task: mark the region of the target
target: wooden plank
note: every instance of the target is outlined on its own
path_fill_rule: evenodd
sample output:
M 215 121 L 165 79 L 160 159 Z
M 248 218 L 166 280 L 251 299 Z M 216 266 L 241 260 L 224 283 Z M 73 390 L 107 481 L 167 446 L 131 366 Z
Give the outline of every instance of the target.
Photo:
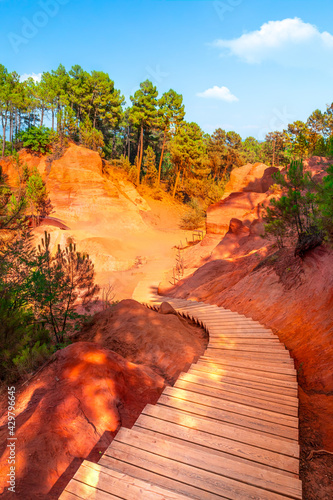
M 298 394 L 297 386 L 291 388 L 279 385 L 275 385 L 268 379 L 257 377 L 252 378 L 246 377 L 246 373 L 240 373 L 236 374 L 232 371 L 228 371 L 226 370 L 220 373 L 217 369 L 213 373 L 210 367 L 206 367 L 198 364 L 193 364 L 190 368 L 187 373 L 195 375 L 199 377 L 203 377 L 209 386 L 210 381 L 216 382 L 223 385 L 227 385 L 238 386 L 246 390 L 251 388 L 259 392 L 266 393 L 272 397 L 279 396 L 283 397 L 287 396 L 291 398 L 297 398 Z
M 223 333 L 225 331 L 239 331 L 243 330 L 246 332 L 254 332 L 263 333 L 269 334 L 269 336 L 274 338 L 278 338 L 278 336 L 270 330 L 260 325 L 243 325 L 238 323 L 234 321 L 221 322 L 221 321 L 215 323 L 203 320 L 202 320 L 208 330 L 213 332 L 216 331 L 219 333 Z
M 268 346 L 272 348 L 274 347 L 278 347 L 284 351 L 286 350 L 285 346 L 280 342 L 278 338 L 268 338 L 264 340 L 260 338 L 255 338 L 245 337 L 235 338 L 231 337 L 227 339 L 224 334 L 219 336 L 215 336 L 210 339 L 210 345 L 213 346 L 225 345 L 229 345 L 229 343 L 234 343 L 237 345 L 248 346 L 246 345 L 254 346 L 258 346 L 264 345 Z
M 257 327 L 263 328 L 271 330 L 265 326 L 261 323 L 248 318 L 237 315 L 227 314 L 222 314 L 219 312 L 209 312 L 204 310 L 182 309 L 177 308 L 177 312 L 190 315 L 190 316 L 197 317 L 206 321 L 213 324 L 228 323 L 238 323 L 246 325 L 251 325 Z
M 177 382 L 184 381 L 191 382 L 215 389 L 237 394 L 242 397 L 242 395 L 261 399 L 267 408 L 268 401 L 273 402 L 292 407 L 298 408 L 298 401 L 297 394 L 291 397 L 287 395 L 267 392 L 263 388 L 260 390 L 240 385 L 231 382 L 223 382 L 212 379 L 208 377 L 200 376 L 195 373 L 181 373 L 178 378 Z
M 215 359 L 230 360 L 243 360 L 246 362 L 264 364 L 276 368 L 278 364 L 282 368 L 287 367 L 294 368 L 294 360 L 290 358 L 289 353 L 266 353 L 241 351 L 234 350 L 216 349 L 208 347 L 203 355 L 209 356 Z
M 243 360 L 238 360 L 230 358 L 228 359 L 222 359 L 221 357 L 204 355 L 198 358 L 203 361 L 208 361 L 213 365 L 214 363 L 219 366 L 222 365 L 228 366 L 232 366 L 236 368 L 243 368 L 256 371 L 278 374 L 282 376 L 289 377 L 293 379 L 295 378 L 295 371 L 293 367 L 286 364 L 283 366 L 276 366 L 272 363 L 267 363 L 255 361 L 251 362 Z
M 261 343 L 252 343 L 248 341 L 247 343 L 238 342 L 235 340 L 230 339 L 228 340 L 219 340 L 215 341 L 214 339 L 209 341 L 209 348 L 214 349 L 218 349 L 230 351 L 236 350 L 237 351 L 268 353 L 290 356 L 288 351 L 281 345 L 277 343 L 272 342 L 269 340 L 261 341 Z
M 222 342 L 225 338 L 245 338 L 252 339 L 250 338 L 259 339 L 264 339 L 271 340 L 279 338 L 273 334 L 269 332 L 264 332 L 252 329 L 250 330 L 246 330 L 241 328 L 237 329 L 221 329 L 215 332 L 210 328 L 208 326 L 207 330 L 209 334 L 210 339 L 219 340 L 219 338 Z
M 242 321 L 246 321 L 261 324 L 260 322 L 249 317 L 236 313 L 231 312 L 226 310 L 222 311 L 218 309 L 207 309 L 207 307 L 188 307 L 186 306 L 181 308 L 177 308 L 177 309 L 185 312 L 189 312 L 191 314 L 211 316 L 213 319 L 218 318 L 225 319 L 223 318 L 230 319 L 238 319 Z
M 276 435 L 288 439 L 298 441 L 298 429 L 274 423 L 245 415 L 238 414 L 233 412 L 222 410 L 218 408 L 212 407 L 191 401 L 183 400 L 175 397 L 162 394 L 159 399 L 157 404 L 182 410 L 200 416 L 202 416 L 216 420 L 250 429 L 256 430 L 264 433 Z
M 252 332 L 263 333 L 269 334 L 270 337 L 277 337 L 272 331 L 264 328 L 260 326 L 249 324 L 251 325 L 246 325 L 234 322 L 225 322 L 217 324 L 213 324 L 200 318 L 206 326 L 208 330 L 212 330 L 217 327 L 222 335 L 224 331 L 230 331 L 230 332 L 234 331 L 239 332 L 243 330 L 246 333 Z
M 88 485 L 76 480 L 72 479 L 68 484 L 66 490 L 70 493 L 76 495 L 76 497 L 86 500 L 119 500 L 120 497 L 97 489 L 93 486 Z M 59 500 L 65 500 L 66 497 L 61 496 Z
M 215 334 L 212 330 L 208 328 L 209 337 L 211 340 L 215 339 L 215 340 L 234 339 L 240 338 L 251 339 L 277 339 L 276 335 L 269 333 L 264 333 L 256 331 L 246 331 L 242 329 L 236 330 L 228 330 L 226 329 L 217 331 Z
M 210 396 L 202 393 L 194 392 L 188 389 L 172 387 L 166 387 L 163 392 L 163 394 L 184 400 L 197 403 L 222 410 L 231 412 L 259 419 L 264 421 L 281 424 L 293 428 L 298 428 L 298 418 L 294 416 L 280 413 L 278 414 L 274 411 L 266 410 L 268 409 L 257 408 L 246 403 L 241 403 L 224 399 L 214 396 Z
M 274 349 L 264 351 L 257 347 L 255 350 L 251 350 L 247 347 L 242 349 L 237 346 L 230 346 L 229 348 L 225 348 L 213 346 L 209 344 L 205 352 L 206 352 L 215 356 L 221 355 L 222 356 L 226 355 L 245 356 L 250 356 L 256 359 L 260 359 L 260 356 L 264 360 L 273 358 L 271 360 L 277 359 L 282 361 L 286 360 L 288 363 L 293 360 L 287 350 L 283 351 L 278 350 Z
M 144 415 L 186 427 L 196 429 L 219 438 L 224 438 L 244 444 L 260 448 L 263 450 L 270 451 L 276 454 L 286 456 L 293 460 L 286 462 L 286 469 L 294 473 L 298 473 L 299 446 L 297 442 L 266 434 L 262 435 L 259 431 L 251 429 L 244 428 L 240 426 L 223 422 L 195 414 L 191 414 L 181 409 L 157 405 L 146 405 L 139 419 Z
M 284 355 L 290 357 L 289 352 L 282 346 L 276 343 L 270 343 L 268 339 L 262 340 L 262 345 L 254 343 L 252 344 L 250 340 L 246 343 L 239 342 L 235 339 L 221 340 L 217 340 L 217 341 L 210 339 L 208 347 L 212 349 L 220 349 L 230 351 L 243 351 L 248 352 L 275 353 L 280 355 Z
M 198 480 L 192 481 L 190 477 L 197 478 L 196 470 L 191 467 L 184 471 L 179 469 L 177 462 L 171 462 L 164 459 L 164 463 L 155 463 L 155 456 L 144 451 L 140 451 L 122 444 L 122 450 L 113 446 L 108 449 L 98 463 L 106 467 L 113 468 L 117 470 L 168 489 L 172 490 L 196 500 L 216 500 L 227 499 L 228 497 L 222 495 L 206 489 L 202 489 L 203 484 L 200 482 L 198 487 Z
M 76 495 L 65 490 L 64 490 L 59 498 L 59 500 L 76 500 L 81 499 L 84 497 L 80 497 Z
M 234 326 L 240 327 L 257 329 L 272 332 L 271 330 L 265 327 L 259 323 L 254 322 L 250 320 L 244 320 L 237 318 L 238 319 L 228 318 L 221 318 L 216 315 L 215 319 L 212 315 L 199 314 L 193 315 L 198 318 L 204 322 L 208 327 L 210 326 L 227 327 L 225 326 L 236 327 Z
M 279 373 L 265 371 L 257 369 L 240 366 L 236 367 L 227 363 L 218 362 L 207 359 L 201 359 L 200 357 L 196 364 L 192 366 L 193 368 L 206 371 L 213 374 L 231 376 L 235 378 L 250 380 L 262 383 L 266 383 L 278 387 L 296 389 L 298 388 L 296 378 L 297 377 L 289 374 L 284 375 Z
M 129 500 L 136 500 L 139 498 L 146 500 L 183 500 L 188 498 L 188 497 L 136 478 L 130 476 L 108 468 L 101 465 L 85 461 L 75 475 L 76 480 L 110 494 L 114 495 L 118 498 Z
M 222 486 L 228 484 L 228 480 L 242 481 L 242 487 L 244 494 L 253 495 L 256 488 L 260 489 L 260 493 L 265 499 L 266 489 L 270 492 L 277 492 L 291 497 L 297 499 L 301 498 L 301 494 L 300 483 L 298 479 L 292 478 L 279 473 L 265 471 L 264 476 L 258 467 L 246 464 L 241 465 L 235 461 L 226 458 L 218 459 L 216 455 L 212 456 L 208 453 L 203 451 L 199 452 L 193 448 L 186 447 L 186 443 L 182 444 L 177 444 L 166 439 L 156 437 L 152 440 L 147 434 L 138 430 L 122 428 L 115 437 L 114 447 L 126 445 L 135 448 L 141 452 L 143 450 L 156 456 L 156 462 L 166 459 L 171 462 L 178 462 L 179 468 L 191 466 L 196 469 L 196 473 L 201 475 L 203 480 L 207 474 L 215 473 Z M 214 485 L 212 491 L 216 492 Z M 259 495 L 259 489 L 256 494 Z

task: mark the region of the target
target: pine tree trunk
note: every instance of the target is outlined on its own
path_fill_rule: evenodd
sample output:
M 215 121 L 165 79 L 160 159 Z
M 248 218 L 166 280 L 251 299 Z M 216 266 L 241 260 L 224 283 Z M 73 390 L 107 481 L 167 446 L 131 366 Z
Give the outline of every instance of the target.
M 43 126 L 44 112 L 44 106 L 42 106 L 41 117 L 41 121 L 40 125 L 41 127 Z
M 5 116 L 6 117 L 2 116 L 3 136 L 3 142 L 2 153 L 2 157 L 6 156 L 5 155 L 6 137 L 7 119 L 7 115 L 5 111 Z
M 11 111 L 10 116 L 10 141 L 13 145 L 13 114 Z
M 163 143 L 160 160 L 159 164 L 158 175 L 158 179 L 157 183 L 158 187 L 160 185 L 161 171 L 163 159 L 165 146 L 166 138 L 166 127 L 164 131 Z
M 175 183 L 172 197 L 175 198 L 176 190 L 177 190 L 177 186 L 179 181 L 180 173 L 180 168 L 177 173 L 177 175 Z
M 112 146 L 111 159 L 115 158 L 114 157 L 115 150 L 116 138 L 116 134 L 114 133 L 112 142 Z
M 140 180 L 141 166 L 143 154 L 143 126 L 142 124 L 141 129 L 140 138 L 138 156 L 137 175 L 137 184 L 140 184 Z
M 130 129 L 128 125 L 128 133 L 127 137 L 128 143 L 128 158 L 130 162 Z
M 54 132 L 54 109 L 52 109 L 52 129 Z

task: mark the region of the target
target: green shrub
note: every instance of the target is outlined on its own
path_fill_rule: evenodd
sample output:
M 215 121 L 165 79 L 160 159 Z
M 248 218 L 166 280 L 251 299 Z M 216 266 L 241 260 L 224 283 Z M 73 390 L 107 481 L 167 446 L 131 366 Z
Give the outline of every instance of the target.
M 304 172 L 303 162 L 298 160 L 292 161 L 286 173 L 276 172 L 273 177 L 277 185 L 281 186 L 283 194 L 279 199 L 272 199 L 264 217 L 265 225 L 265 235 L 275 237 L 279 246 L 283 247 L 285 237 L 297 237 L 295 246 L 297 255 L 303 256 L 305 252 L 321 243 L 322 237 L 318 222 L 318 209 L 316 201 L 315 185 L 312 181 L 311 177 L 308 173 Z
M 18 134 L 18 139 L 22 142 L 24 147 L 30 150 L 39 154 L 43 154 L 47 153 L 50 149 L 53 141 L 54 135 L 53 131 L 44 126 L 42 127 L 32 127 Z
M 188 230 L 193 230 L 198 229 L 203 227 L 205 222 L 205 213 L 200 206 L 197 200 L 194 199 L 190 201 L 188 210 L 185 213 L 181 218 L 180 228 Z
M 201 179 L 189 178 L 185 180 L 182 188 L 183 194 L 183 198 L 186 202 L 186 198 L 190 199 L 195 198 L 200 199 L 205 207 L 207 207 L 213 203 L 217 202 L 222 198 L 224 191 L 224 187 L 225 183 L 223 182 L 216 183 L 212 177 L 209 177 L 205 179 Z
M 46 329 L 40 325 L 35 323 L 32 310 L 17 304 L 18 297 L 12 292 L 0 295 L 0 366 L 1 380 L 13 381 L 35 369 L 39 364 L 43 362 L 52 354 L 53 350 L 50 341 L 50 336 Z
M 52 355 L 53 351 L 52 346 L 45 344 L 40 344 L 40 341 L 38 341 L 31 347 L 27 346 L 13 359 L 13 363 L 17 369 L 18 375 L 22 377 L 32 372 L 42 364 Z
M 84 122 L 80 124 L 80 142 L 86 147 L 101 154 L 102 154 L 103 150 L 105 146 L 102 132 L 93 127 L 91 122 L 89 118 L 87 117 Z
M 318 194 L 317 198 L 320 217 L 319 218 L 319 224 L 325 235 L 325 238 L 333 243 L 333 166 L 329 166 L 327 170 L 327 175 L 323 179 L 323 183 L 317 187 Z

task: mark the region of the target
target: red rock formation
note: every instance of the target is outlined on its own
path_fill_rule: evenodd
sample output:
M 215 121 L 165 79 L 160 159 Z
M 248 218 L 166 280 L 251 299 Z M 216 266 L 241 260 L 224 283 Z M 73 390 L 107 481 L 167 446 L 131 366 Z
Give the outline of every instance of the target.
M 260 216 L 261 210 L 259 205 L 267 199 L 267 193 L 241 192 L 237 192 L 231 194 L 227 197 L 212 205 L 207 210 L 207 217 L 206 228 L 207 234 L 218 234 L 222 235 L 226 234 L 229 229 L 229 225 L 231 218 L 236 218 L 250 226 L 251 222 Z
M 260 205 L 267 201 L 269 195 L 268 191 L 270 187 L 274 182 L 272 176 L 273 173 L 278 171 L 279 169 L 275 167 L 269 167 L 261 163 L 255 163 L 254 165 L 248 164 L 233 170 L 230 175 L 230 179 L 226 186 L 223 198 L 218 202 L 210 206 L 207 211 L 207 217 L 206 228 L 207 234 L 219 234 L 224 235 L 228 231 L 230 219 L 237 218 L 241 220 L 249 227 L 253 220 L 260 217 L 261 211 Z
M 253 164 L 247 164 L 241 167 L 236 168 L 231 171 L 229 182 L 226 184 L 224 198 L 226 198 L 230 193 L 239 192 L 249 192 L 262 193 L 266 192 L 273 183 L 272 174 L 280 169 L 276 167 L 269 167 L 262 163 L 257 163 Z
M 147 204 L 130 183 L 123 182 L 113 182 L 102 175 L 103 163 L 98 153 L 81 146 L 71 143 L 61 158 L 53 161 L 50 166 L 47 156 L 39 156 L 33 155 L 24 150 L 20 151 L 20 159 L 30 167 L 36 167 L 46 183 L 54 210 L 52 215 L 62 220 L 73 229 L 82 227 L 83 223 L 88 230 L 89 225 L 102 222 L 106 223 L 115 222 L 129 229 L 141 229 L 146 227 L 138 211 L 150 209 Z M 1 164 L 12 186 L 17 184 L 17 173 L 12 162 L 5 159 Z

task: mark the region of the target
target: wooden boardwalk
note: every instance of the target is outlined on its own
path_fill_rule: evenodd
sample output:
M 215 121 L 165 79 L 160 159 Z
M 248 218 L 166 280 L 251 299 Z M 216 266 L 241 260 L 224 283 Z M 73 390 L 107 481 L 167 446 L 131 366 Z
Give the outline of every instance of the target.
M 141 500 L 169 500 L 194 499 L 202 500 L 231 499 L 237 500 L 248 499 L 263 500 L 302 499 L 301 483 L 299 479 L 298 404 L 296 372 L 289 353 L 272 332 L 255 321 L 220 307 L 178 299 L 158 297 L 155 284 L 147 280 L 139 284 L 133 295 L 136 300 L 154 305 L 167 300 L 181 313 L 197 319 L 209 330 L 210 341 L 204 354 L 186 373 L 182 373 L 173 387 L 166 387 L 156 405 L 147 405 L 131 430 L 122 427 L 97 465 L 85 460 L 59 499 L 64 500 L 93 499 L 100 500 L 120 499 Z

